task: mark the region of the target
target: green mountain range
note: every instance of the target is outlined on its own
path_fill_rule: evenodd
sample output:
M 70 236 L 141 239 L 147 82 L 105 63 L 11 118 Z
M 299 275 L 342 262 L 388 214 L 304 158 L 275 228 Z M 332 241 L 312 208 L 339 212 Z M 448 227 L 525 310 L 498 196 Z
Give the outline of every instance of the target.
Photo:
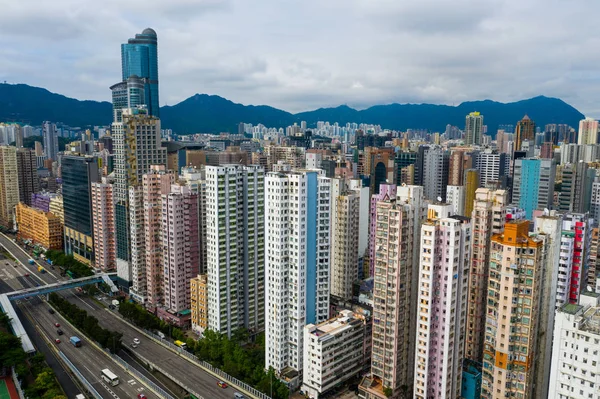
M 541 96 L 510 103 L 502 103 L 489 100 L 465 102 L 457 106 L 422 104 L 398 104 L 378 105 L 362 110 L 357 110 L 344 105 L 333 108 L 325 108 L 294 114 L 268 106 L 248 106 L 235 103 L 215 95 L 197 94 L 177 104 L 161 108 L 162 127 L 171 129 L 178 134 L 201 133 L 237 132 L 238 122 L 257 124 L 261 123 L 269 127 L 283 127 L 306 120 L 309 126 L 315 126 L 317 121 L 337 122 L 342 125 L 348 122 L 378 124 L 387 129 L 404 130 L 409 128 L 443 132 L 447 124 L 464 127 L 465 117 L 469 112 L 478 111 L 482 113 L 489 132 L 494 136 L 499 124 L 514 124 L 526 114 L 543 128 L 548 123 L 567 124 L 576 128 L 584 115 L 570 105 L 559 99 Z M 70 126 L 79 127 L 111 124 L 112 119 L 112 107 L 110 102 L 81 101 L 50 92 L 46 89 L 20 84 L 5 84 L 0 84 L 0 121 L 11 121 L 39 125 L 43 121 L 62 122 Z

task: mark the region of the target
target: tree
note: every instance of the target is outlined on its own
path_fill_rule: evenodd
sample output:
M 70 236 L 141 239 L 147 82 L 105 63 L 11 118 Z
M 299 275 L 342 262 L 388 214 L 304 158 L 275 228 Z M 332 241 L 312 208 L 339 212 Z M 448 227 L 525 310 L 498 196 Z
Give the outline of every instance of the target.
M 25 362 L 26 355 L 22 348 L 20 339 L 10 334 L 0 330 L 0 368 L 7 367 L 15 366 Z
M 383 390 L 384 395 L 389 398 L 392 395 L 393 391 L 390 387 L 384 387 Z
M 0 327 L 2 327 L 8 331 L 10 328 L 10 324 L 11 320 L 9 316 L 5 313 L 4 312 L 0 312 Z

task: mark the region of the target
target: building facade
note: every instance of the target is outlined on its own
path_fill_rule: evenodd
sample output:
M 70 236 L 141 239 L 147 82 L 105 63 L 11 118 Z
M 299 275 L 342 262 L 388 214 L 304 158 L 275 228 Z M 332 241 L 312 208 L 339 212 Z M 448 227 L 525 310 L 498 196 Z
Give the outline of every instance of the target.
M 96 269 L 103 272 L 116 271 L 116 249 L 115 230 L 113 185 L 105 182 L 93 182 L 91 185 L 91 194 L 93 221 L 94 259 L 94 265 Z
M 31 206 L 32 194 L 36 193 L 40 191 L 39 180 L 37 172 L 37 161 L 34 153 L 32 150 L 23 148 L 18 148 L 16 153 L 17 159 L 18 182 L 19 188 L 19 201 Z
M 502 233 L 506 217 L 506 207 L 508 203 L 508 193 L 504 190 L 493 191 L 485 188 L 478 188 L 476 194 L 471 219 L 473 235 L 468 288 L 468 298 L 465 358 L 482 364 L 485 329 L 486 300 L 488 287 L 490 252 L 492 235 Z
M 19 201 L 19 192 L 16 148 L 8 146 L 0 146 L 0 225 L 11 230 L 13 226 L 15 207 Z
M 415 398 L 456 398 L 460 396 L 462 376 L 462 365 L 464 354 L 465 323 L 467 310 L 468 260 L 471 247 L 471 225 L 468 218 L 457 216 L 451 216 L 451 206 L 446 204 L 431 204 L 428 209 L 428 220 L 423 223 L 421 230 L 421 256 L 419 268 L 418 299 L 418 319 L 415 327 L 417 331 L 414 371 L 414 390 L 413 394 Z
M 200 262 L 199 251 L 198 216 L 198 203 L 197 194 L 191 192 L 190 187 L 178 185 L 172 185 L 170 192 L 162 194 L 161 201 L 162 208 L 161 215 L 162 249 L 164 298 L 162 304 L 168 312 L 177 314 L 185 310 L 189 310 L 191 306 L 191 300 L 190 281 L 193 277 L 198 275 Z
M 265 289 L 264 270 L 265 249 L 264 204 L 264 170 L 259 166 L 225 165 L 223 166 L 206 166 L 206 204 L 207 240 L 207 268 L 209 291 L 209 329 L 230 335 L 238 328 L 245 327 L 253 332 L 264 331 L 264 293 Z
M 62 168 L 62 184 L 64 219 L 64 239 L 65 253 L 73 255 L 75 259 L 87 264 L 91 265 L 94 259 L 93 228 L 92 197 L 92 183 L 100 181 L 99 168 L 95 157 L 86 156 L 64 155 L 61 160 Z
M 506 397 L 506 395 L 525 398 L 531 397 L 533 390 L 535 371 L 535 359 L 537 347 L 542 279 L 542 268 L 544 264 L 544 255 L 543 240 L 529 236 L 529 220 L 507 222 L 503 233 L 492 236 L 487 303 L 484 347 L 481 398 L 488 399 Z
M 483 116 L 478 112 L 472 112 L 466 116 L 465 133 L 465 145 L 479 145 L 481 142 L 483 126 Z
M 58 217 L 49 212 L 45 212 L 28 206 L 22 203 L 18 203 L 15 209 L 16 217 L 16 221 L 18 229 L 17 237 L 22 240 L 31 240 L 33 244 L 41 246 L 46 249 L 57 250 L 62 250 L 63 238 L 63 226 Z
M 190 280 L 191 306 L 191 313 L 192 329 L 196 334 L 201 335 L 208 327 L 208 280 L 206 274 L 202 274 Z
M 317 324 L 328 319 L 329 310 L 330 220 L 330 179 L 320 175 L 321 171 L 307 170 L 300 170 L 289 173 L 268 173 L 265 179 L 265 229 L 269 231 L 265 238 L 266 248 L 265 274 L 267 277 L 265 298 L 266 344 L 265 362 L 266 368 L 272 367 L 283 380 L 295 386 L 300 381 L 303 368 L 303 347 L 304 327 L 308 324 Z
M 343 310 L 337 317 L 318 324 L 308 324 L 304 329 L 304 346 L 303 350 L 304 362 L 302 391 L 308 398 L 318 399 L 333 388 L 358 375 L 363 367 L 363 349 L 365 329 L 363 320 L 354 316 L 351 310 Z
M 524 210 L 528 219 L 532 218 L 534 210 L 552 209 L 554 197 L 554 185 L 556 173 L 555 171 L 556 167 L 554 160 L 523 158 L 514 161 L 512 202 Z

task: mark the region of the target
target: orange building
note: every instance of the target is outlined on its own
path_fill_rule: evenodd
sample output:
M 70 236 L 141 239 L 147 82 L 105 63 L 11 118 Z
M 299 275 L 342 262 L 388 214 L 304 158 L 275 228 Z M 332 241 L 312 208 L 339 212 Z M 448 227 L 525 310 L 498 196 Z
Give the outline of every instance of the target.
M 16 219 L 18 230 L 18 238 L 25 240 L 30 239 L 34 244 L 38 244 L 47 249 L 52 249 L 61 250 L 63 246 L 63 226 L 59 217 L 49 212 L 45 212 L 28 206 L 20 202 L 16 207 Z
M 491 246 L 484 346 L 483 358 L 481 398 L 488 399 L 510 397 L 531 398 L 534 385 L 538 337 L 538 321 L 540 317 L 541 295 L 543 283 L 543 269 L 545 258 L 544 239 L 529 235 L 529 220 L 518 220 L 505 223 L 504 233 L 493 235 Z

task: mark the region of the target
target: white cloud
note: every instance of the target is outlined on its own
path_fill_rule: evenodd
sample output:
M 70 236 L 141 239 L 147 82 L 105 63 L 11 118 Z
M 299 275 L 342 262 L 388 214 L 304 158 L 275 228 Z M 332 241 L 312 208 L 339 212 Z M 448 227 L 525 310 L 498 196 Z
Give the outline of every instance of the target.
M 3 59 L 0 79 L 45 87 L 52 91 L 82 99 L 110 100 L 109 86 L 120 79 L 120 44 L 149 26 L 158 32 L 161 103 L 174 104 L 196 93 L 216 94 L 244 104 L 266 104 L 292 111 L 299 111 L 342 104 L 360 107 L 391 102 L 425 102 L 455 104 L 463 101 L 489 98 L 501 101 L 512 101 L 541 94 L 563 98 L 590 116 L 600 117 L 600 109 L 595 100 L 600 84 L 596 70 L 600 57 L 594 15 L 600 11 L 600 3 L 593 0 L 566 2 L 557 0 L 329 0 L 282 1 L 278 0 L 134 0 L 126 2 L 115 0 L 96 2 L 89 0 L 1 0 L 0 55 Z

